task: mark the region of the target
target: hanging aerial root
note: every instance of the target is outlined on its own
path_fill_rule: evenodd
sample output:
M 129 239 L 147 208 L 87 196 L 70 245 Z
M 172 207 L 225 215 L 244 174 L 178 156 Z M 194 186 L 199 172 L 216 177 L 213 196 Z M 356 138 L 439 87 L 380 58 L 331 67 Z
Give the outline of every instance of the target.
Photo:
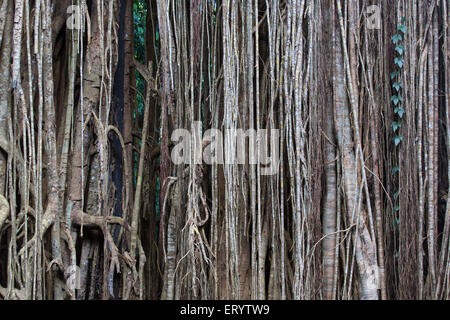
M 8 218 L 10 210 L 9 204 L 7 200 L 5 199 L 3 195 L 0 195 L 0 231 L 6 219 Z

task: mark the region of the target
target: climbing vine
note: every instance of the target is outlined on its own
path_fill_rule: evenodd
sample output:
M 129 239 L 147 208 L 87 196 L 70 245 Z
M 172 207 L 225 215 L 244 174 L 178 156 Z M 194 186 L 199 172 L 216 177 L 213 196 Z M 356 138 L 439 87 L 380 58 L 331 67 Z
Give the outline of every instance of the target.
M 392 123 L 393 137 L 394 135 L 393 141 L 396 149 L 394 154 L 397 156 L 399 147 L 403 141 L 403 137 L 401 133 L 402 121 L 406 112 L 402 105 L 403 100 L 402 95 L 403 84 L 402 79 L 402 72 L 405 61 L 404 56 L 406 48 L 403 44 L 404 38 L 407 32 L 407 28 L 405 24 L 407 18 L 403 17 L 402 19 L 402 23 L 397 26 L 397 33 L 393 35 L 392 40 L 395 47 L 396 56 L 393 60 L 397 70 L 390 74 L 392 82 L 393 80 L 391 101 L 394 106 L 394 115 Z M 396 214 L 400 210 L 399 199 L 400 190 L 397 183 L 397 187 L 394 194 L 394 210 Z M 397 164 L 393 167 L 392 174 L 394 176 L 400 173 L 400 165 L 398 162 L 398 157 L 396 157 Z M 397 217 L 394 222 L 396 225 L 400 224 Z

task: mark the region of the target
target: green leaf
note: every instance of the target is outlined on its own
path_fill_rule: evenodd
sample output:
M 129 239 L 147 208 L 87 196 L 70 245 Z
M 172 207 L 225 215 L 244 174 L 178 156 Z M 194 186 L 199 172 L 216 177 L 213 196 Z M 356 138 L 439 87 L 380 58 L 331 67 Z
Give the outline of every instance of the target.
M 398 101 L 398 96 L 397 95 L 393 95 L 391 98 L 391 102 L 393 102 L 396 106 L 398 104 L 399 100 Z
M 406 34 L 407 30 L 407 29 L 406 25 L 399 25 L 398 28 L 398 30 L 404 34 Z
M 394 140 L 395 146 L 398 146 L 403 140 L 403 136 L 397 136 L 393 138 L 395 139 Z
M 402 87 L 403 89 L 403 86 L 402 82 L 395 82 L 393 85 L 393 86 L 396 90 L 398 93 Z
M 392 175 L 394 175 L 401 170 L 400 169 L 397 165 L 396 168 L 395 166 L 392 170 Z
M 398 115 L 401 118 L 403 118 L 403 116 L 406 112 L 402 107 L 398 107 L 394 109 L 394 113 Z
M 400 57 L 398 57 L 394 59 L 395 64 L 398 66 L 400 67 L 398 68 L 403 68 L 404 63 L 404 59 Z
M 393 122 L 392 125 L 393 131 L 396 132 L 397 132 L 398 129 L 401 128 L 401 123 L 397 122 Z
M 393 72 L 392 72 L 390 76 L 391 77 L 391 81 L 392 80 L 398 76 L 399 74 L 399 72 L 397 71 Z
M 394 200 L 398 200 L 397 199 L 399 195 L 400 191 L 398 189 L 398 191 L 394 193 Z
M 401 96 L 399 95 L 393 95 L 391 98 L 391 102 L 393 102 L 396 107 L 400 102 L 402 102 L 403 101 Z
M 398 212 L 399 210 L 400 212 L 400 208 L 399 205 L 395 205 L 394 207 L 394 211 Z M 399 224 L 399 220 L 398 218 L 394 218 L 396 219 L 394 220 L 397 225 Z
M 392 38 L 393 43 L 396 44 L 401 41 L 402 41 L 403 38 L 402 37 L 400 34 L 395 34 Z
M 403 45 L 400 45 L 396 46 L 395 50 L 401 55 L 403 55 L 403 54 L 405 51 L 406 50 L 404 46 Z

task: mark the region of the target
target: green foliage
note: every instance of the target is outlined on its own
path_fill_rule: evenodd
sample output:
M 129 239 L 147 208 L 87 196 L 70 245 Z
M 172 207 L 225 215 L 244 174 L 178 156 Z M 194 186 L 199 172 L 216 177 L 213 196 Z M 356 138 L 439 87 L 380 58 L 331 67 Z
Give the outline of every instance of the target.
M 405 64 L 405 60 L 403 56 L 406 50 L 405 46 L 402 43 L 404 37 L 407 33 L 406 18 L 402 18 L 402 24 L 398 25 L 397 30 L 399 32 L 392 37 L 392 41 L 395 46 L 395 50 L 398 56 L 394 58 L 394 63 L 397 67 L 396 71 L 392 72 L 390 76 L 393 82 L 392 86 L 394 94 L 391 97 L 391 101 L 395 107 L 394 110 L 394 119 L 392 123 L 392 129 L 394 133 L 393 141 L 396 148 L 400 146 L 404 139 L 400 132 L 402 125 L 401 121 L 406 113 L 405 109 L 401 105 L 403 101 L 401 94 L 403 88 L 403 84 L 400 80 L 401 72 Z M 394 194 L 394 205 L 393 209 L 394 213 L 399 212 L 400 210 L 399 200 L 400 190 L 397 190 Z M 392 170 L 392 176 L 394 176 L 400 172 L 400 168 L 397 164 Z M 398 217 L 394 217 L 394 226 L 398 226 L 400 222 Z
M 395 136 L 394 138 L 394 142 L 397 147 L 403 140 L 403 136 Z
M 398 129 L 401 128 L 401 123 L 399 122 L 394 121 L 392 124 L 392 126 L 394 133 L 397 132 Z
M 398 93 L 402 87 L 403 89 L 403 86 L 402 82 L 395 82 L 393 85 L 393 86 L 396 90 Z
M 401 57 L 396 57 L 394 60 L 395 64 L 401 69 L 403 68 L 404 63 L 404 59 Z
M 405 109 L 401 105 L 403 99 L 401 95 L 401 91 L 403 88 L 403 83 L 398 79 L 401 75 L 401 71 L 405 63 L 405 59 L 402 57 L 406 49 L 404 45 L 400 44 L 403 40 L 403 35 L 406 35 L 407 31 L 407 28 L 405 24 L 407 18 L 402 18 L 402 23 L 397 27 L 398 33 L 393 36 L 392 39 L 393 43 L 396 45 L 395 50 L 397 52 L 398 56 L 394 58 L 394 64 L 399 68 L 390 74 L 391 80 L 395 80 L 392 86 L 396 93 L 391 96 L 391 102 L 395 105 L 394 114 L 400 119 L 392 121 L 392 128 L 395 134 L 397 133 L 401 127 L 401 120 L 406 113 Z M 400 145 L 404 138 L 399 134 L 394 137 L 394 143 L 396 147 Z
M 397 51 L 399 55 L 403 55 L 404 51 L 405 51 L 405 47 L 403 45 L 400 45 L 396 46 L 395 50 Z
M 393 72 L 392 72 L 390 76 L 391 78 L 391 80 L 393 80 L 397 77 L 398 77 L 400 73 L 397 71 Z
M 392 175 L 394 175 L 400 171 L 400 168 L 397 166 L 395 166 L 392 170 Z
M 135 59 L 141 63 L 145 63 L 145 47 L 146 25 L 146 16 L 147 14 L 146 1 L 142 0 L 134 0 L 133 6 L 134 34 L 134 45 Z
M 146 64 L 146 37 L 147 1 L 145 0 L 133 0 L 133 9 L 134 31 L 134 50 L 135 54 L 134 58 L 141 63 Z M 137 113 L 134 114 L 135 121 L 139 115 L 143 118 L 144 108 L 144 100 L 142 95 L 145 95 L 146 83 L 144 79 L 139 72 L 136 71 L 136 88 L 141 94 L 136 93 L 137 107 Z M 155 209 L 157 217 L 160 215 L 160 206 L 159 202 L 160 192 L 160 187 L 159 176 L 157 179 L 155 203 Z M 155 38 L 157 42 L 159 38 L 159 34 L 157 30 Z M 137 167 L 135 167 L 134 177 L 136 178 Z M 138 158 L 136 154 L 134 160 L 137 164 Z M 137 145 L 141 146 L 141 141 L 139 141 Z
M 395 44 L 399 43 L 403 39 L 401 35 L 399 34 L 395 34 L 392 38 L 393 43 Z
M 145 64 L 146 54 L 145 48 L 146 28 L 147 2 L 144 0 L 134 0 L 133 4 L 134 36 L 134 50 L 135 54 L 134 58 L 138 61 Z M 139 72 L 136 72 L 136 87 L 139 92 L 144 93 L 145 91 L 145 81 L 142 77 Z M 137 104 L 137 109 L 139 114 L 143 115 L 144 106 L 144 102 L 143 98 L 140 94 L 136 94 Z M 137 113 L 134 116 L 135 120 L 137 117 Z
M 394 193 L 394 200 L 397 200 L 399 196 L 399 193 L 401 192 L 398 191 Z
M 403 32 L 401 33 L 406 34 L 407 30 L 407 29 L 406 25 L 399 25 L 398 27 L 398 31 Z
M 394 113 L 398 115 L 398 117 L 402 119 L 404 114 L 407 112 L 403 109 L 405 108 L 399 107 L 398 107 L 394 109 Z M 401 127 L 401 123 L 399 123 L 399 127 Z
M 399 95 L 393 95 L 391 98 L 391 102 L 393 102 L 396 107 L 401 101 L 402 103 L 402 97 Z

